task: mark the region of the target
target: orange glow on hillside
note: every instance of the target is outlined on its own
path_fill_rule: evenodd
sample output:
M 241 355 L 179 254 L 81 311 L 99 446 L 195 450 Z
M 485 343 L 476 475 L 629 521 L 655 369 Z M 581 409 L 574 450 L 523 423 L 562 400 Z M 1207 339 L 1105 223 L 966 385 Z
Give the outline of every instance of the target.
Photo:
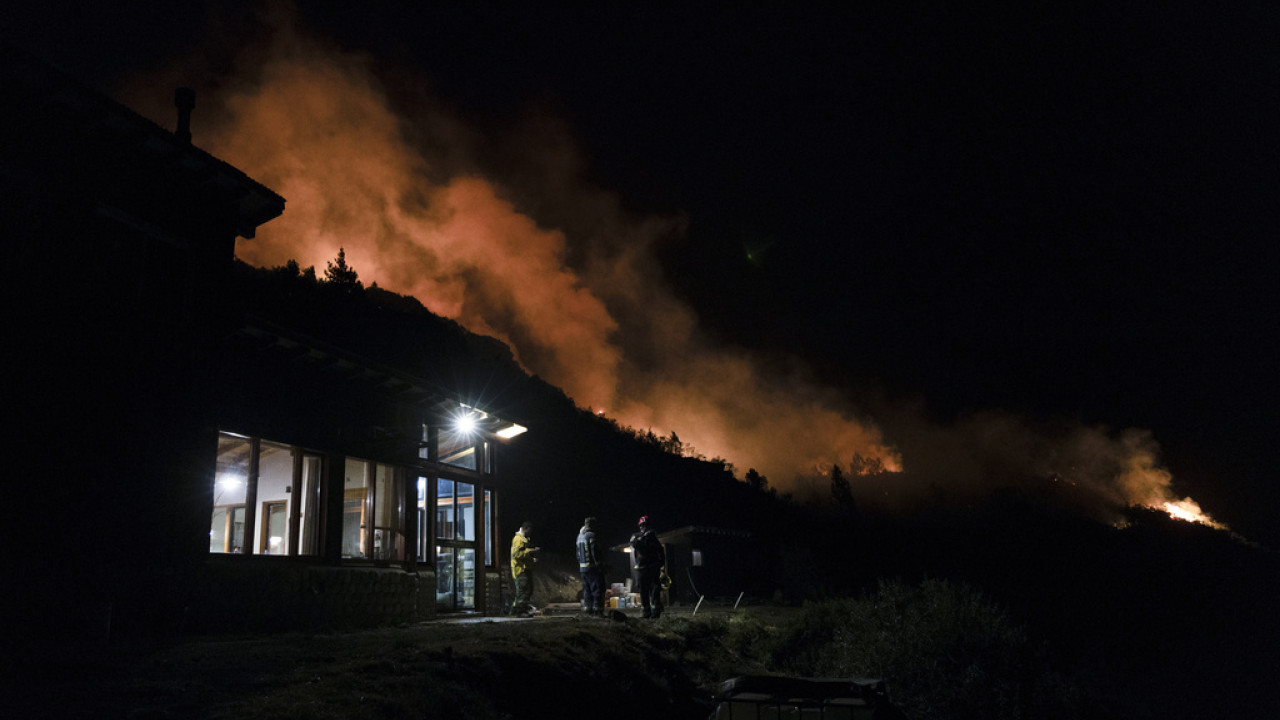
M 767 370 L 749 353 L 717 347 L 705 340 L 693 311 L 665 283 L 654 250 L 660 240 L 683 233 L 683 219 L 632 215 L 613 195 L 589 184 L 568 132 L 552 118 L 531 115 L 506 153 L 494 153 L 493 144 L 510 140 L 485 137 L 459 120 L 445 104 L 421 100 L 412 112 L 397 107 L 366 58 L 341 52 L 298 32 L 287 13 L 278 17 L 274 44 L 256 47 L 241 58 L 237 77 L 220 84 L 213 99 L 202 94 L 203 119 L 195 142 L 287 198 L 285 215 L 261 228 L 256 238 L 237 242 L 237 257 L 258 267 L 280 266 L 290 259 L 322 270 L 341 247 L 363 283 L 416 297 L 431 311 L 506 343 L 524 368 L 564 390 L 579 407 L 610 408 L 609 415 L 625 426 L 679 434 L 687 449 L 705 457 L 727 459 L 740 473 L 755 467 L 781 485 L 815 464 L 845 461 L 856 452 L 900 467 L 901 459 L 871 422 L 858 419 L 836 392 L 814 386 L 802 373 Z M 484 169 L 496 156 L 512 167 Z
M 1198 504 L 1190 498 L 1185 498 L 1181 500 L 1164 502 L 1161 507 L 1155 508 L 1167 512 L 1171 517 L 1189 522 L 1202 524 L 1219 529 L 1228 529 L 1225 525 L 1213 520 L 1210 516 L 1203 512 Z
M 1171 489 L 1171 476 L 1168 471 L 1155 465 L 1154 455 L 1147 452 L 1136 452 L 1129 457 L 1127 470 L 1121 477 L 1122 485 L 1132 493 L 1130 498 L 1134 504 L 1165 512 L 1175 519 L 1202 524 L 1219 529 L 1229 529 L 1225 525 L 1216 521 L 1201 509 L 1197 502 L 1188 497 L 1180 499 L 1173 495 Z
M 290 260 L 322 270 L 341 248 L 363 282 L 417 298 L 431 311 L 506 343 L 523 368 L 563 390 L 582 408 L 609 408 L 608 415 L 624 426 L 679 436 L 687 453 L 729 461 L 739 477 L 753 467 L 781 492 L 803 491 L 817 474 L 857 457 L 878 462 L 876 472 L 853 470 L 852 476 L 882 477 L 878 488 L 900 494 L 928 494 L 935 483 L 955 494 L 981 492 L 1007 477 L 1067 476 L 1112 510 L 1138 504 L 1191 512 L 1170 490 L 1171 477 L 1157 464 L 1155 444 L 1143 435 L 1081 426 L 1051 435 L 1012 414 L 992 410 L 938 426 L 916 403 L 880 404 L 875 421 L 838 391 L 816 382 L 806 364 L 779 351 L 772 358 L 714 342 L 700 328 L 700 319 L 664 277 L 657 250 L 666 242 L 685 239 L 686 218 L 634 214 L 611 192 L 595 186 L 567 127 L 556 118 L 534 111 L 492 137 L 466 123 L 447 104 L 428 96 L 431 78 L 396 76 L 385 86 L 370 59 L 340 51 L 297 31 L 291 10 L 275 10 L 273 42 L 256 45 L 239 58 L 233 74 L 202 87 L 194 142 L 286 197 L 286 213 L 235 246 L 238 258 L 255 266 L 279 266 Z M 172 78 L 139 79 L 136 106 L 164 125 L 174 112 L 168 96 L 156 107 L 154 86 L 173 87 Z M 391 98 L 385 87 L 412 88 L 407 102 Z M 196 52 L 187 61 L 207 73 L 207 58 Z

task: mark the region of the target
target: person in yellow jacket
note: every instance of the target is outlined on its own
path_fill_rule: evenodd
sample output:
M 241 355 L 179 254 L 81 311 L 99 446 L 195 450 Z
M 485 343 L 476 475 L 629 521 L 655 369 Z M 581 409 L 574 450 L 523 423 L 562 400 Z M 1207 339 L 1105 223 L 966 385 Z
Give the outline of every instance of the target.
M 512 607 L 512 616 L 530 617 L 536 609 L 531 603 L 533 587 L 532 576 L 532 565 L 537 561 L 534 555 L 540 548 L 531 545 L 532 522 L 524 522 L 513 538 L 511 550 L 511 566 L 515 592 L 515 597 Z

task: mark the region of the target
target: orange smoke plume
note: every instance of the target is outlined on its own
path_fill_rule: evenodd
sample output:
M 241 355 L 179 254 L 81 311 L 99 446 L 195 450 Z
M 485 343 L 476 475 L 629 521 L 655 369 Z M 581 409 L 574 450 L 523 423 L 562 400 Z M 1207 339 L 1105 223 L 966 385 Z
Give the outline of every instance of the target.
M 896 467 L 901 461 L 874 427 L 796 373 L 768 374 L 750 354 L 711 346 L 702 338 L 696 317 L 663 280 L 653 250 L 656 243 L 683 230 L 680 218 L 636 217 L 624 211 L 614 196 L 584 182 L 574 145 L 554 118 L 527 117 L 506 160 L 526 169 L 483 168 L 496 143 L 464 127 L 438 102 L 423 102 L 414 112 L 396 107 L 367 58 L 340 51 L 300 33 L 287 13 L 274 16 L 274 42 L 241 54 L 235 78 L 220 80 L 214 99 L 201 92 L 204 125 L 197 128 L 195 142 L 286 197 L 286 213 L 236 245 L 237 257 L 256 266 L 279 266 L 291 259 L 323 269 L 341 247 L 364 283 L 416 297 L 430 310 L 507 343 L 523 367 L 564 390 L 581 407 L 601 408 L 624 425 L 661 434 L 675 432 L 700 455 L 725 459 L 741 471 L 752 466 L 780 481 L 857 452 Z
M 400 73 L 396 87 L 414 86 L 412 102 L 390 96 L 369 58 L 336 49 L 299 31 L 287 9 L 270 17 L 272 42 L 240 51 L 232 78 L 213 78 L 203 90 L 194 126 L 195 142 L 286 197 L 286 212 L 235 248 L 240 259 L 258 266 L 280 266 L 290 259 L 321 268 L 342 248 L 363 282 L 415 297 L 432 311 L 507 343 L 524 368 L 563 389 L 581 407 L 601 408 L 624 425 L 665 435 L 675 431 L 696 454 L 728 460 L 740 472 L 755 467 L 778 489 L 805 495 L 817 474 L 856 456 L 878 461 L 892 478 L 853 478 L 854 492 L 874 487 L 877 497 L 907 496 L 942 482 L 953 492 L 981 491 L 1010 478 L 1062 477 L 1079 484 L 1112 510 L 1136 503 L 1203 518 L 1193 500 L 1176 498 L 1149 435 L 1080 427 L 1047 433 L 1010 414 L 985 412 L 940 428 L 911 408 L 880 408 L 879 418 L 894 440 L 844 402 L 840 393 L 814 383 L 799 362 L 780 368 L 747 351 L 714 345 L 701 333 L 697 316 L 665 283 L 655 250 L 658 244 L 683 232 L 683 219 L 629 214 L 615 196 L 588 183 L 570 133 L 549 114 L 531 112 L 501 137 L 484 136 L 423 90 L 427 80 Z M 156 77 L 137 80 L 134 105 L 164 124 L 173 109 L 140 93 L 177 83 Z M 194 55 L 192 67 L 208 67 L 204 55 Z

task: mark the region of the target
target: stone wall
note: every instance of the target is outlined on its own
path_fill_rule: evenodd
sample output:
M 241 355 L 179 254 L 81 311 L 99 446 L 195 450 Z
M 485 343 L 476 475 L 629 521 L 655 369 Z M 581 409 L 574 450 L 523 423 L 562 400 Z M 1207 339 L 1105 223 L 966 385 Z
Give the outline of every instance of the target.
M 352 628 L 394 625 L 430 620 L 436 615 L 434 571 L 421 567 L 416 574 L 393 568 L 320 566 L 291 558 L 230 557 L 209 558 L 185 611 L 188 629 L 198 632 L 274 631 Z
M 484 572 L 485 590 L 485 607 L 481 609 L 485 615 L 494 616 L 506 614 L 509 610 L 512 600 L 511 579 L 508 572 Z

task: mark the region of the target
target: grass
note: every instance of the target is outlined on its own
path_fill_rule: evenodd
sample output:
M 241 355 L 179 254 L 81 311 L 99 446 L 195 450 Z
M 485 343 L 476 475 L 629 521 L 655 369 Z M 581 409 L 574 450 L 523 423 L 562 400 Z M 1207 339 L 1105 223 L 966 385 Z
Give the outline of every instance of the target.
M 554 617 L 519 622 L 439 623 L 359 632 L 191 639 L 148 646 L 118 647 L 94 656 L 53 650 L 26 665 L 25 692 L 7 705 L 17 717 L 294 719 L 519 718 L 605 716 L 618 720 L 653 717 L 703 719 L 712 712 L 711 695 L 722 680 L 745 674 L 884 678 L 893 698 L 912 720 L 1153 717 L 1139 699 L 1104 695 L 1097 684 L 1065 670 L 995 604 L 973 589 L 937 579 L 919 583 L 885 582 L 863 597 L 826 600 L 793 607 L 755 605 L 734 613 L 722 608 L 694 616 L 671 611 L 657 622 Z

